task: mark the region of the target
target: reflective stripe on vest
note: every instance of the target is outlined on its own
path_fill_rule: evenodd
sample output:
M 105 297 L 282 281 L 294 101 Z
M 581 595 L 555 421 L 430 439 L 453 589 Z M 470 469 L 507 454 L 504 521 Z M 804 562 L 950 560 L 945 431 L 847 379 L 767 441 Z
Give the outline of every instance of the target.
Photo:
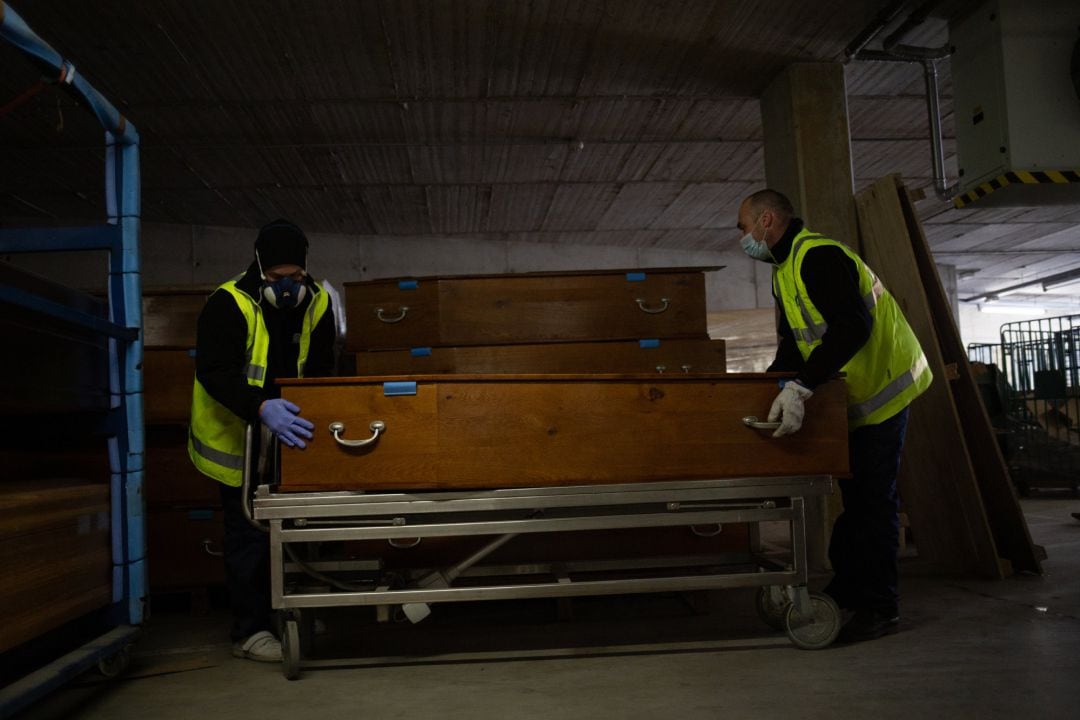
M 848 411 L 849 420 L 855 420 L 869 416 L 895 398 L 906 389 L 916 383 L 923 373 L 929 370 L 928 362 L 924 354 L 918 357 L 914 366 L 911 370 L 896 378 L 876 395 L 868 400 L 856 405 L 849 406 Z
M 243 467 L 244 456 L 232 454 L 217 450 L 201 442 L 193 433 L 189 433 L 190 441 L 198 454 L 210 460 L 219 465 L 232 469 L 242 471 Z

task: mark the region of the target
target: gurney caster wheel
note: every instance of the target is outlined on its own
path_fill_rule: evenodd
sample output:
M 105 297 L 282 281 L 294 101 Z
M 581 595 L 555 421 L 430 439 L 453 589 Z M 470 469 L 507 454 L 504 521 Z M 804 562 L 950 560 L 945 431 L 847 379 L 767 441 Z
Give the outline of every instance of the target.
M 812 650 L 822 649 L 830 645 L 837 637 L 841 624 L 841 613 L 835 602 L 828 595 L 812 592 L 809 596 L 809 609 L 807 613 L 800 613 L 794 604 L 788 606 L 785 617 L 785 628 L 791 642 L 801 649 Z
M 282 669 L 284 677 L 289 680 L 296 680 L 300 674 L 300 648 L 301 650 L 299 623 L 295 617 L 289 617 L 285 622 L 282 637 L 282 659 L 283 665 Z
M 755 606 L 760 619 L 772 628 L 781 631 L 786 631 L 785 617 L 790 602 L 782 586 L 763 586 L 758 589 L 755 598 Z
M 105 678 L 115 678 L 127 671 L 130 665 L 131 655 L 131 644 L 126 644 L 114 653 L 108 656 L 101 658 L 98 662 L 98 670 Z

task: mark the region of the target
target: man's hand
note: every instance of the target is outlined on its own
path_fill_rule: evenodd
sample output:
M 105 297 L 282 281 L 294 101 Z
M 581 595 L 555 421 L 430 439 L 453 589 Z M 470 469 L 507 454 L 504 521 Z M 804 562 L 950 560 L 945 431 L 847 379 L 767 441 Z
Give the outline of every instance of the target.
M 813 395 L 813 391 L 793 380 L 786 383 L 772 404 L 768 417 L 769 422 L 781 421 L 780 427 L 773 433 L 773 437 L 779 437 L 797 432 L 801 428 L 805 412 L 804 402 Z
M 314 424 L 298 415 L 300 408 L 290 401 L 283 399 L 270 399 L 262 403 L 259 410 L 259 414 L 262 421 L 274 434 L 280 441 L 290 447 L 297 446 L 304 449 L 307 445 L 302 438 L 310 439 L 314 436 L 310 431 L 314 428 Z

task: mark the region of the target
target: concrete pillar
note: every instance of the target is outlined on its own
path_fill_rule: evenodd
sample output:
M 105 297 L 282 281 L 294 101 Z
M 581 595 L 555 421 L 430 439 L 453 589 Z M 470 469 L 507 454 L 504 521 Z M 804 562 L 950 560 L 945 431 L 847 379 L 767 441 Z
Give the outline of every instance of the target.
M 767 186 L 789 196 L 797 212 L 810 229 L 842 242 L 858 251 L 857 222 L 844 72 L 842 65 L 833 63 L 801 63 L 788 66 L 763 93 L 761 101 Z M 820 503 L 807 502 L 808 523 L 807 544 L 809 566 L 812 572 L 828 569 L 827 548 L 832 526 L 841 509 L 838 487 L 832 497 Z
M 857 226 L 849 128 L 843 65 L 835 63 L 801 63 L 788 66 L 763 93 L 761 101 L 767 186 L 789 196 L 800 215 L 811 229 L 845 243 L 857 250 Z

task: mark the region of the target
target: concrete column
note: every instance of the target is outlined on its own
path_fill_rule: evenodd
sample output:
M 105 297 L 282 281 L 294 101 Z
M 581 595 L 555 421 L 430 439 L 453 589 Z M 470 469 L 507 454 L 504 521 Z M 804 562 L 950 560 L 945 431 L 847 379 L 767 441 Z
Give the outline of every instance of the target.
M 810 229 L 843 242 L 857 250 L 857 226 L 848 116 L 843 65 L 835 63 L 801 63 L 788 66 L 763 93 L 761 101 L 767 186 L 786 194 Z
M 857 222 L 844 72 L 842 65 L 833 63 L 801 63 L 788 66 L 763 93 L 761 101 L 767 186 L 789 196 L 797 212 L 810 229 L 842 242 L 858 251 Z M 828 569 L 827 549 L 833 523 L 841 510 L 838 487 L 834 492 L 827 501 L 807 503 L 808 523 L 807 544 L 808 560 L 811 571 Z

